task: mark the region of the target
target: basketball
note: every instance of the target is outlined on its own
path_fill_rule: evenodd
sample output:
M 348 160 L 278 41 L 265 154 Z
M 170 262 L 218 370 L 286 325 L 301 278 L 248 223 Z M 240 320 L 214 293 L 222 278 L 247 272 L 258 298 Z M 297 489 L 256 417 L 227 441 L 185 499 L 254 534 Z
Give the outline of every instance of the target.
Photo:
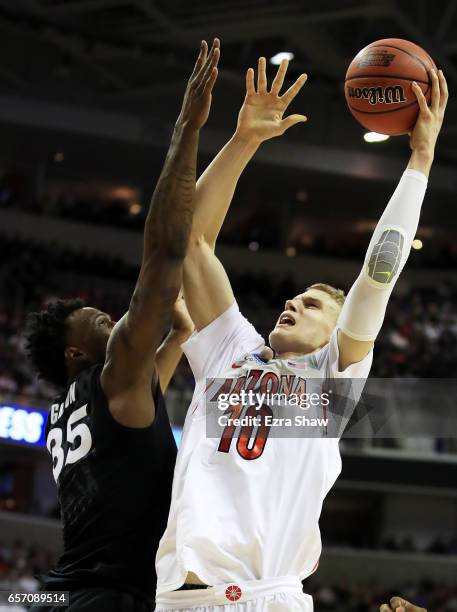
M 414 126 L 419 112 L 418 100 L 411 87 L 411 82 L 416 81 L 421 88 L 429 105 L 431 94 L 431 82 L 429 69 L 437 69 L 433 60 L 427 52 L 416 44 L 402 39 L 390 38 L 376 41 L 362 49 L 354 58 L 348 68 L 345 79 L 345 97 L 350 111 L 360 124 L 371 131 L 388 135 L 398 135 L 406 133 Z

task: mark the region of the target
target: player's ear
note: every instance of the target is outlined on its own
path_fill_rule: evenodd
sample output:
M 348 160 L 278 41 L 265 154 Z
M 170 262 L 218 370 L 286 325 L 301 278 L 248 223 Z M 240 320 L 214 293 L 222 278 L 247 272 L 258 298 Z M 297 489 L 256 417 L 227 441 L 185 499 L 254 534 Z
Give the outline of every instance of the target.
M 84 361 L 87 357 L 85 353 L 78 348 L 73 346 L 70 346 L 65 348 L 64 355 L 67 362 L 77 362 Z

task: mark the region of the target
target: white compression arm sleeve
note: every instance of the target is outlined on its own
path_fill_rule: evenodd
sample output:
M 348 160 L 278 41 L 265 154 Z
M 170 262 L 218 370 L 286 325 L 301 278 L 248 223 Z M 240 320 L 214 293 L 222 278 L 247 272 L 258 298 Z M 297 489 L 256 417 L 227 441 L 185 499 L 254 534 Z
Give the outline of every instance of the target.
M 418 226 L 421 208 L 427 185 L 427 177 L 418 170 L 406 169 L 375 230 L 369 245 L 362 271 L 349 292 L 338 319 L 337 327 L 349 336 L 357 340 L 366 341 L 375 340 L 382 326 L 389 297 L 402 269 L 407 261 Z

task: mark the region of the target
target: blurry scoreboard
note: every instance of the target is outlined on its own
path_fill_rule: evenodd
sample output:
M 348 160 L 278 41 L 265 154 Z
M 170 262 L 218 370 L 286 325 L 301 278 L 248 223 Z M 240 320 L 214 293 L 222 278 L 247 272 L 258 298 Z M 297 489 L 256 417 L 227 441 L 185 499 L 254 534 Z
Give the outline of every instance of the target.
M 45 434 L 45 427 L 47 415 L 47 411 L 23 406 L 11 403 L 5 404 L 0 402 L 0 442 L 5 441 L 11 443 L 25 444 L 29 446 L 46 447 Z M 177 444 L 179 445 L 182 431 L 180 428 L 173 427 L 173 433 Z
M 0 402 L 0 441 L 23 444 L 30 446 L 45 447 L 45 427 L 47 415 L 47 411 L 27 407 L 11 403 L 5 404 Z

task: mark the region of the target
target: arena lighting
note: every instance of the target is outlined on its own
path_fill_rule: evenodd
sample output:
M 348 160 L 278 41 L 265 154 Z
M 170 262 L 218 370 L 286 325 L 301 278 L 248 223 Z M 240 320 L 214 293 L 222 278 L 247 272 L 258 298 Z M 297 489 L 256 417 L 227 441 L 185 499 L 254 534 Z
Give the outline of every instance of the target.
M 293 246 L 288 246 L 286 250 L 286 255 L 289 257 L 294 257 L 296 254 L 296 248 Z
M 142 212 L 142 207 L 140 204 L 136 203 L 132 203 L 129 208 L 129 213 L 132 215 L 137 215 Z
M 282 51 L 284 52 L 279 52 L 270 58 L 270 63 L 274 65 L 280 65 L 282 60 L 284 59 L 291 60 L 294 58 L 294 54 L 292 52 Z
M 254 252 L 259 250 L 259 243 L 256 241 L 251 241 L 248 246 L 249 250 L 254 251 Z
M 419 250 L 423 248 L 423 244 L 422 240 L 418 239 L 414 239 L 412 243 L 412 248 L 416 250 Z
M 386 141 L 386 140 L 390 138 L 388 135 L 376 133 L 377 132 L 368 132 L 364 134 L 364 140 L 369 143 L 380 142 Z
M 54 160 L 56 163 L 60 163 L 64 161 L 65 157 L 64 153 L 61 151 L 57 151 L 54 156 Z

